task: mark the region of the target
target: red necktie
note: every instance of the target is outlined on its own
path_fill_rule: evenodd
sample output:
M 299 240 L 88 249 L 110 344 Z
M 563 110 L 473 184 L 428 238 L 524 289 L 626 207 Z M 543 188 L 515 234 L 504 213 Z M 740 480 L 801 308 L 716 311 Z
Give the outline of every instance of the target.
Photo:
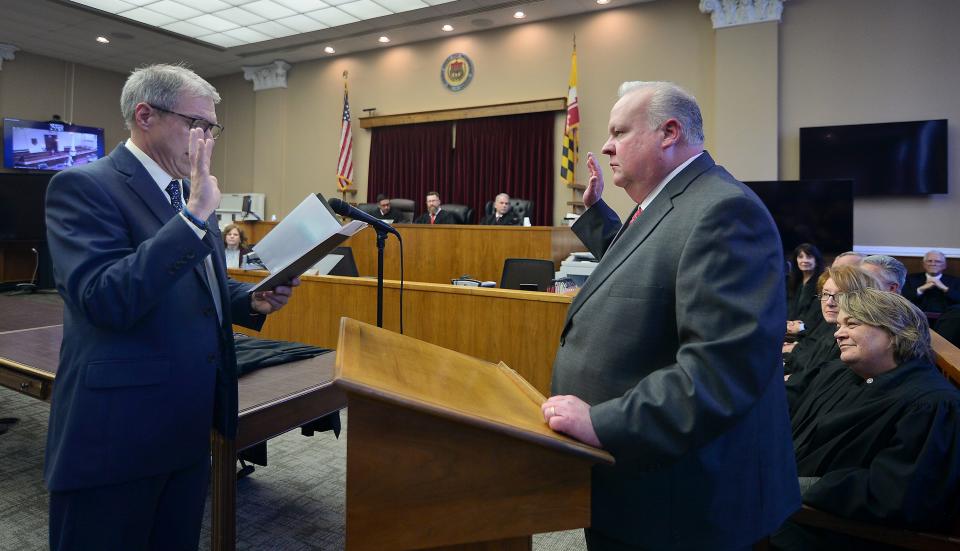
M 642 212 L 642 208 L 638 207 L 634 214 L 631 218 L 628 224 L 629 225 L 633 223 L 640 215 Z
M 430 224 L 434 224 L 435 222 L 435 215 L 431 215 L 430 218 Z

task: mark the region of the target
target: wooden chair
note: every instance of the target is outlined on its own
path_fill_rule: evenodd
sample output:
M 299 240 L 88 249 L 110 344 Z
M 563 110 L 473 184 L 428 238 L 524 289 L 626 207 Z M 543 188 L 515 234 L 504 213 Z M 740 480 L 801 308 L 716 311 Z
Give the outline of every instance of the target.
M 791 520 L 798 524 L 818 528 L 851 536 L 865 540 L 900 547 L 906 549 L 925 551 L 960 551 L 960 515 L 953 518 L 944 532 L 924 532 L 894 528 L 843 518 L 805 505 L 794 514 Z M 935 357 L 935 364 L 954 385 L 960 387 L 960 350 L 955 346 L 935 332 L 931 330 L 931 339 Z

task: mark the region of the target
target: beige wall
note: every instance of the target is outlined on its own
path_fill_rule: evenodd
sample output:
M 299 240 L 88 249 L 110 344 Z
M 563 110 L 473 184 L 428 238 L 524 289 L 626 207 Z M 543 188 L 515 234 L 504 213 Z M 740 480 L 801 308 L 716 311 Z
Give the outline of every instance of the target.
M 619 83 L 626 79 L 663 79 L 681 82 L 704 102 L 709 146 L 713 89 L 713 31 L 708 17 L 698 12 L 692 3 L 680 1 L 659 1 L 632 7 L 384 49 L 355 55 L 295 64 L 289 74 L 285 103 L 259 97 L 276 91 L 252 93 L 252 82 L 242 89 L 233 77 L 214 80 L 224 98 L 227 133 L 217 149 L 215 165 L 225 166 L 223 159 L 254 158 L 254 165 L 270 166 L 270 175 L 260 168 L 234 172 L 223 179 L 225 191 L 268 190 L 267 213 L 283 216 L 311 192 L 334 195 L 344 69 L 349 71 L 350 102 L 355 117 L 363 115 L 362 108 L 375 107 L 384 115 L 566 96 L 573 34 L 577 36 L 581 121 L 581 182 L 585 152 L 598 151 L 606 137 L 607 120 Z M 473 60 L 476 74 L 470 85 L 457 94 L 440 85 L 440 63 L 453 52 L 464 52 Z M 355 178 L 360 202 L 366 199 L 370 132 L 355 126 Z M 262 151 L 250 149 L 249 135 L 263 132 L 269 138 L 256 138 L 256 143 L 267 143 L 272 152 L 282 143 L 280 159 L 266 159 Z M 557 221 L 562 217 L 571 193 L 559 183 L 559 162 L 555 173 L 558 184 L 554 209 Z M 614 188 L 607 194 L 612 205 L 624 214 L 632 207 L 627 196 Z M 236 122 L 232 119 L 233 104 L 251 105 L 255 105 L 257 116 Z M 563 113 L 558 113 L 557 153 L 559 157 Z M 257 174 L 272 181 L 268 186 L 251 179 Z M 241 133 L 238 141 L 226 141 L 227 134 Z M 663 55 L 669 44 L 670 55 Z
M 59 114 L 65 121 L 86 126 L 101 127 L 105 129 L 105 148 L 108 153 L 129 134 L 124 127 L 119 105 L 119 99 L 125 76 L 120 74 L 20 51 L 13 61 L 4 61 L 0 74 L 0 117 L 8 117 L 37 120 L 49 120 L 53 114 Z
M 854 234 L 857 245 L 960 247 L 960 135 L 956 132 L 960 116 L 960 47 L 956 35 L 960 12 L 960 3 L 953 0 L 928 0 L 909 2 L 890 0 L 807 0 L 786 2 L 780 32 L 780 177 L 787 180 L 799 177 L 799 127 L 949 118 L 949 194 L 907 199 L 857 198 L 854 215 Z

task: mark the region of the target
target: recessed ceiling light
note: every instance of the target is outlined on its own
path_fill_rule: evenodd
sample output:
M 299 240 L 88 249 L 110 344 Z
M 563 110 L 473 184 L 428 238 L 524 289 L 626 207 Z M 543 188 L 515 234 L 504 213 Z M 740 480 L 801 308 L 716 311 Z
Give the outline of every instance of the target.
M 442 31 L 446 32 L 450 32 L 454 30 L 453 26 L 449 24 L 446 24 L 442 26 Z
M 600 5 L 605 5 L 610 3 L 610 0 L 596 0 L 596 3 Z
M 386 36 L 380 36 L 379 39 L 378 39 L 380 43 L 389 43 L 390 41 L 390 39 Z
M 97 42 L 103 44 L 109 44 L 111 41 L 107 38 L 103 36 L 98 36 L 96 39 Z
M 523 11 L 517 10 L 513 15 L 514 18 L 518 19 L 522 19 L 526 17 L 526 15 Z
M 331 46 L 327 46 L 324 48 L 324 52 L 325 52 L 328 54 L 333 54 L 335 53 L 335 49 Z

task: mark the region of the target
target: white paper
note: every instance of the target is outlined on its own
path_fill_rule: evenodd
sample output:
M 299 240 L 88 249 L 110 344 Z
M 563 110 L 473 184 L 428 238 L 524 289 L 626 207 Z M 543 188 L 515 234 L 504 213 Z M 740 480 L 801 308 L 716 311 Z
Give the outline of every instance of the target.
M 262 239 L 253 248 L 270 273 L 273 273 L 302 256 L 319 243 L 340 230 L 342 226 L 315 194 L 310 194 L 286 217 L 278 224 Z

